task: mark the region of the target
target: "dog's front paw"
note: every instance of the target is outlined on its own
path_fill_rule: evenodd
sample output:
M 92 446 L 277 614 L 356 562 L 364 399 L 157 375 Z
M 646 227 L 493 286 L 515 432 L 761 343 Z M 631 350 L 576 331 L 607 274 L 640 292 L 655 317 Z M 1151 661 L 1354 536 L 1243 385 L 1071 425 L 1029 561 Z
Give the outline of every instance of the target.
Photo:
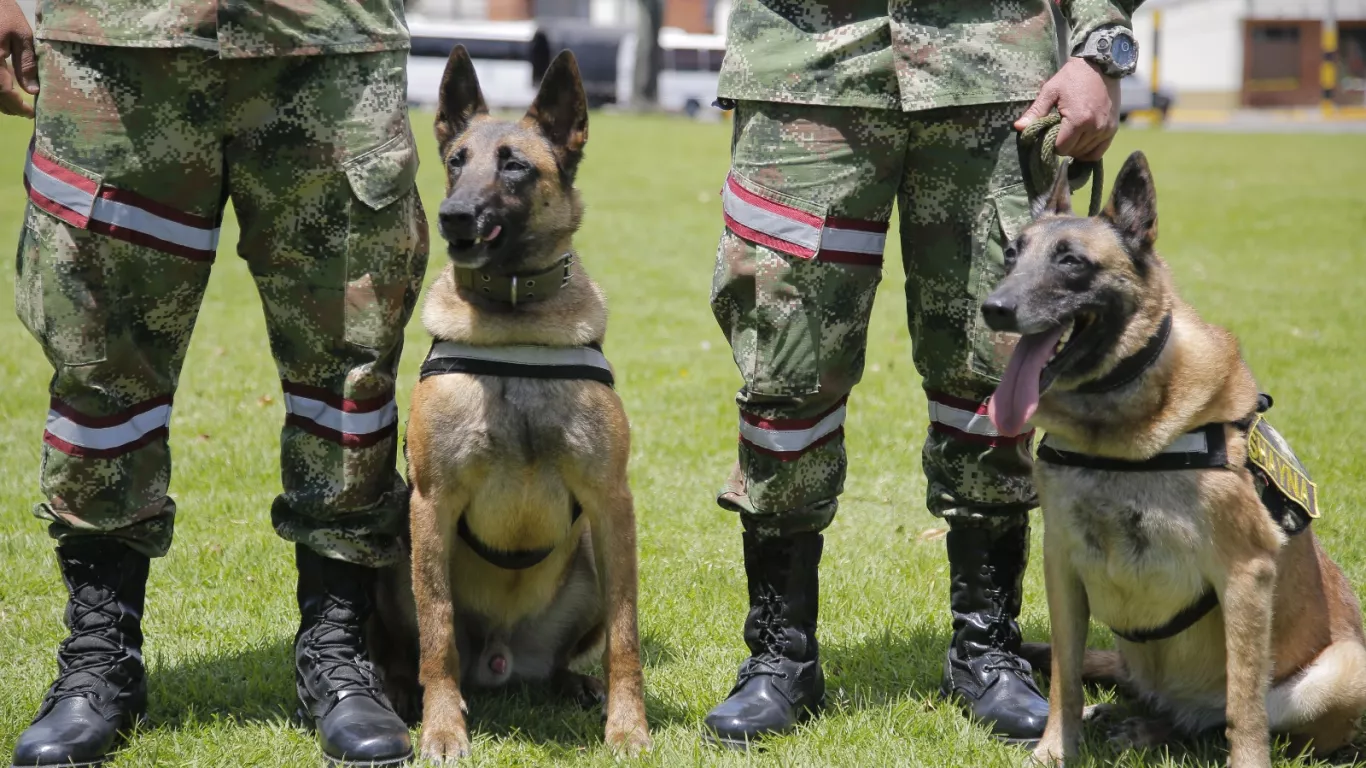
M 615 728 L 609 725 L 607 729 L 605 740 L 611 750 L 616 754 L 631 757 L 635 757 L 651 749 L 652 741 L 645 724 L 629 728 Z
M 422 759 L 439 763 L 453 761 L 470 756 L 470 742 L 467 730 L 462 726 L 449 728 L 431 727 L 423 727 L 420 744 Z

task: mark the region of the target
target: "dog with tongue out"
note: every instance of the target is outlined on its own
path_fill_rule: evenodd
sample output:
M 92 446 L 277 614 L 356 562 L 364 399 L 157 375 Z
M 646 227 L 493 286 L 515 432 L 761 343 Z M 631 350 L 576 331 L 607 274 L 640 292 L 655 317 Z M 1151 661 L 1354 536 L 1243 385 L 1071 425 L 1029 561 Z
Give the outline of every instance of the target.
M 1035 218 L 1004 252 L 1007 273 L 980 308 L 991 329 L 1021 335 L 987 409 L 1000 434 L 1017 435 L 1034 426 L 1047 432 L 1032 471 L 1044 522 L 1044 559 L 1052 645 L 1020 648 L 1035 670 L 1052 674 L 1047 727 L 1033 755 L 1038 763 L 1057 767 L 1079 756 L 1084 701 L 1082 676 L 1138 695 L 1144 705 L 1110 734 L 1119 746 L 1157 747 L 1172 737 L 1188 737 L 1227 725 L 1231 767 L 1270 768 L 1270 733 L 1288 734 L 1293 754 L 1307 748 L 1322 758 L 1350 742 L 1366 706 L 1366 641 L 1359 605 L 1340 569 L 1329 559 L 1307 523 L 1290 527 L 1263 502 L 1269 487 L 1249 469 L 1267 449 L 1250 450 L 1250 435 L 1275 434 L 1261 414 L 1267 407 L 1231 332 L 1205 322 L 1176 294 L 1167 264 L 1156 254 L 1157 214 L 1154 182 L 1143 154 L 1134 153 L 1119 172 L 1109 204 L 1097 217 L 1073 216 L 1065 170 L 1035 210 Z M 1116 651 L 1085 650 L 1090 618 L 1113 628 Z

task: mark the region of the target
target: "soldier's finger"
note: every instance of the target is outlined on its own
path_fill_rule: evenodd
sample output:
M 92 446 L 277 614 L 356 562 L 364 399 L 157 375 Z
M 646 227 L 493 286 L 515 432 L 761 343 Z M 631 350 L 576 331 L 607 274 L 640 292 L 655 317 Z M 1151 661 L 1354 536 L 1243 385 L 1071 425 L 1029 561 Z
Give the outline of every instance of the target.
M 1079 131 L 1079 135 L 1068 156 L 1081 160 L 1091 159 L 1089 154 L 1106 139 L 1092 128 Z
M 1058 98 L 1056 90 L 1046 83 L 1037 98 L 1013 125 L 1016 130 L 1022 130 L 1037 119 L 1047 114 L 1057 102 Z
M 0 93 L 0 113 L 27 117 L 32 118 L 34 114 L 33 107 L 21 96 L 19 91 L 12 88 L 8 88 Z
M 1113 137 L 1103 139 L 1096 147 L 1087 151 L 1086 155 L 1076 159 L 1088 161 L 1101 160 L 1104 154 L 1112 143 Z
M 18 52 L 15 58 L 18 70 L 18 77 L 21 84 L 28 93 L 35 95 L 39 92 L 38 65 L 34 41 L 32 35 L 24 35 L 19 38 Z
M 1071 157 L 1081 136 L 1081 131 L 1079 126 L 1071 120 L 1064 118 L 1060 124 L 1054 151 L 1059 155 Z

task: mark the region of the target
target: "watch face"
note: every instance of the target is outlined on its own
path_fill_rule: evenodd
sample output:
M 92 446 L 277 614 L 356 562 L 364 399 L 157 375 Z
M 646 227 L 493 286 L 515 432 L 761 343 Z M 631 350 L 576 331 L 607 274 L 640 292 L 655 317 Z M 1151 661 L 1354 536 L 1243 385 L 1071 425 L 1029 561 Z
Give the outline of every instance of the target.
M 1124 34 L 1114 36 L 1111 48 L 1111 58 L 1119 68 L 1126 69 L 1134 65 L 1137 60 L 1137 49 L 1132 37 Z

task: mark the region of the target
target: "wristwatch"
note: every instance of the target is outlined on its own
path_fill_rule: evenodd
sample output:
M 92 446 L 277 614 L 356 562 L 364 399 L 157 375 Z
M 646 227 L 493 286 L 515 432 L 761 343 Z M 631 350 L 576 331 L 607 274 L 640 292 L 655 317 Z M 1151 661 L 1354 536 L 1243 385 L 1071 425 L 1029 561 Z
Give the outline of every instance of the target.
M 1097 66 L 1104 75 L 1118 80 L 1135 72 L 1138 61 L 1138 45 L 1131 32 L 1122 27 L 1113 26 L 1094 31 L 1089 35 L 1081 49 L 1076 56 L 1087 60 Z

